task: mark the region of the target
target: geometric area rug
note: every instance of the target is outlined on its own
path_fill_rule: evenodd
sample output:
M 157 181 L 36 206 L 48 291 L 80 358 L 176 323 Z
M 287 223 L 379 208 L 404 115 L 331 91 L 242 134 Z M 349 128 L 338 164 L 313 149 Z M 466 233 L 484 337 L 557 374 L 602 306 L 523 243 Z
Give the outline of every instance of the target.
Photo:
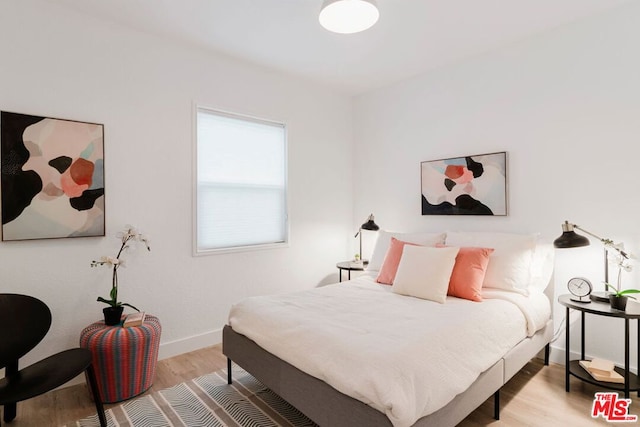
M 276 427 L 280 426 L 299 427 L 312 427 L 317 425 L 299 411 L 263 385 L 245 371 L 233 365 L 233 385 L 227 385 L 226 371 L 221 370 L 139 398 L 129 401 L 105 411 L 109 427 Z M 99 426 L 97 414 L 66 426 L 89 427 Z

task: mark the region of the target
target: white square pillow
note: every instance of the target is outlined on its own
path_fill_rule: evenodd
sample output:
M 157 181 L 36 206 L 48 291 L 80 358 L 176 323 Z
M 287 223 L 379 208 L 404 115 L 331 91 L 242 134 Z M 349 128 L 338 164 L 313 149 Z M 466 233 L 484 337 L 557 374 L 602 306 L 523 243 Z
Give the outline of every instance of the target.
M 422 232 L 410 233 L 391 232 L 380 230 L 375 244 L 374 249 L 366 269 L 368 270 L 379 271 L 381 268 L 386 254 L 390 246 L 391 238 L 394 237 L 399 240 L 425 246 L 433 246 L 444 243 L 445 233 Z
M 488 287 L 512 291 L 527 294 L 531 279 L 532 263 L 538 237 L 538 234 L 522 234 L 491 232 L 447 232 L 446 241 L 447 246 L 468 247 L 480 247 L 493 248 L 494 252 L 491 255 L 482 287 Z
M 450 247 L 444 248 L 405 245 L 395 278 L 391 290 L 396 293 L 433 301 L 440 303 L 445 303 L 449 282 L 459 248 Z

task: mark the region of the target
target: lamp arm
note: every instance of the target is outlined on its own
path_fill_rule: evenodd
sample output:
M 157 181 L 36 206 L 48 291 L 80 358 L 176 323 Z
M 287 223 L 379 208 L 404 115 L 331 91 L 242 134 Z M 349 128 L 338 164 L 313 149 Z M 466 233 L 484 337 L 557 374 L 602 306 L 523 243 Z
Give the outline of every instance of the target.
M 629 254 L 614 245 L 614 242 L 610 239 L 606 239 L 599 236 L 581 227 L 576 224 L 572 224 L 573 227 L 599 240 L 604 244 L 606 248 L 610 248 L 615 250 L 622 256 L 627 259 L 629 259 Z
M 612 241 L 603 238 L 581 227 L 576 224 L 572 224 L 574 228 L 578 229 L 587 234 L 599 240 L 603 243 L 612 242 Z

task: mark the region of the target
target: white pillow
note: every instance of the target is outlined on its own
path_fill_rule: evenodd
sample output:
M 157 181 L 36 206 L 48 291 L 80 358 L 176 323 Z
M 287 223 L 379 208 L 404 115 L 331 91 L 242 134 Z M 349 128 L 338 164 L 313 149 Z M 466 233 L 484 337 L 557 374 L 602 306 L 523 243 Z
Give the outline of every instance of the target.
M 488 287 L 528 294 L 528 289 L 531 282 L 532 261 L 538 238 L 538 234 L 522 234 L 491 232 L 447 232 L 446 241 L 447 246 L 468 247 L 480 247 L 493 248 L 495 252 L 491 254 L 482 287 Z
M 459 248 L 450 247 L 444 248 L 405 245 L 395 278 L 391 290 L 396 293 L 433 301 L 440 303 L 445 303 L 449 282 Z
M 530 288 L 544 291 L 550 283 L 551 277 L 553 273 L 555 252 L 552 243 L 539 243 L 536 247 L 532 259 L 532 264 Z
M 444 243 L 445 233 L 422 232 L 412 233 L 389 232 L 389 231 L 380 230 L 375 244 L 374 249 L 366 269 L 369 270 L 379 271 L 381 268 L 386 254 L 389 248 L 392 236 L 399 240 L 425 246 L 433 246 Z

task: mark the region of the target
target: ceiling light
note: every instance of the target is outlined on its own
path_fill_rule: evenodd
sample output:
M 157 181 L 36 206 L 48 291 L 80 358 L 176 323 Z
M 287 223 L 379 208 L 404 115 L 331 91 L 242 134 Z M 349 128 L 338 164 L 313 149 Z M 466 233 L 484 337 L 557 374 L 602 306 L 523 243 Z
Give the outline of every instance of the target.
M 368 29 L 376 23 L 379 17 L 379 12 L 377 8 L 375 0 L 324 0 L 319 17 L 320 24 L 326 29 L 333 32 L 344 34 L 356 33 Z

